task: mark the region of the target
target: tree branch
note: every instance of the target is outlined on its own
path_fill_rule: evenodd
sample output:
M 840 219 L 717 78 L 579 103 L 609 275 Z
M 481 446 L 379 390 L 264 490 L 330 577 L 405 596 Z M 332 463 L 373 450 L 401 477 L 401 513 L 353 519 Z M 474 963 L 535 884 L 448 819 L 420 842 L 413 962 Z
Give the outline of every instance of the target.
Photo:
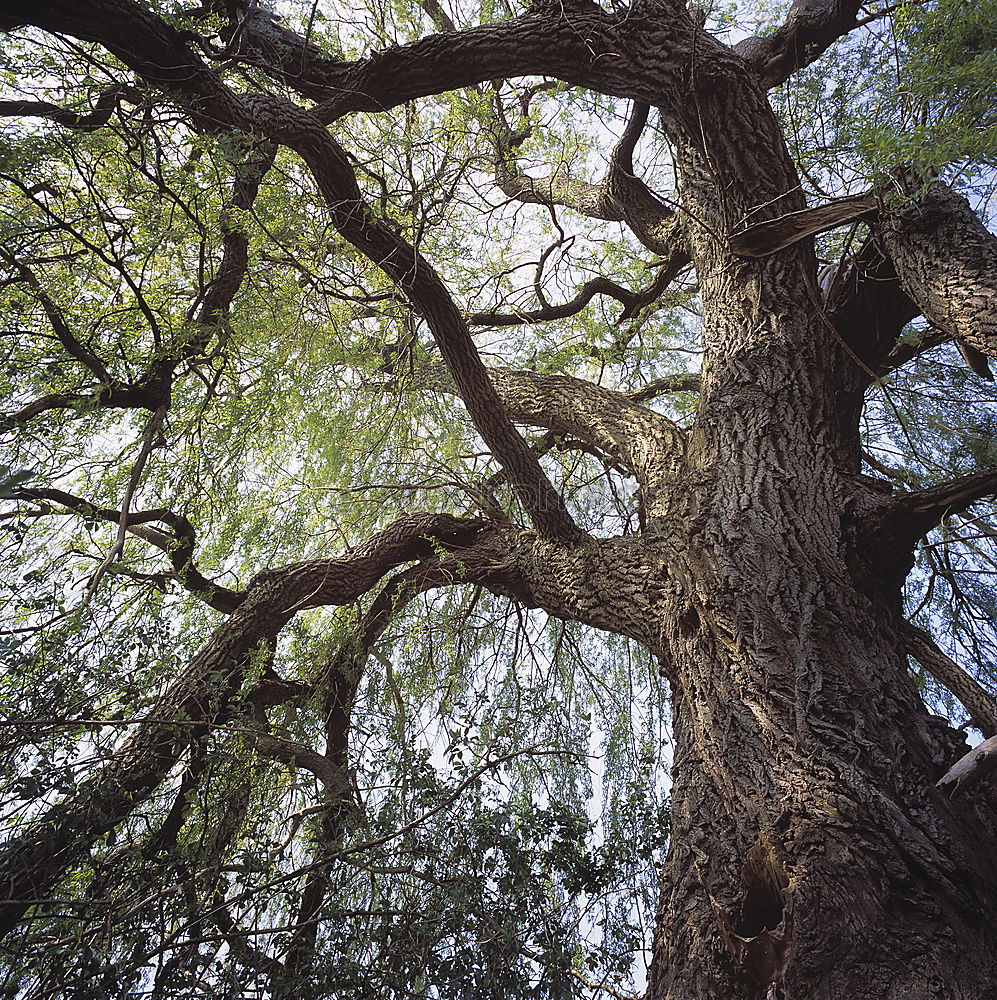
M 378 593 L 355 633 L 340 644 L 336 652 L 325 664 L 315 683 L 315 688 L 324 694 L 326 737 L 325 758 L 333 763 L 344 775 L 348 773 L 348 739 L 352 712 L 356 694 L 370 651 L 394 618 L 415 596 L 433 587 L 454 583 L 459 579 L 439 559 L 430 564 L 412 567 L 396 575 Z M 317 915 L 327 894 L 329 866 L 334 862 L 327 855 L 342 847 L 343 823 L 353 796 L 353 786 L 347 783 L 347 787 L 326 799 L 321 813 L 322 839 L 316 846 L 317 862 L 310 872 L 301 896 L 296 923 L 287 954 L 287 967 L 298 974 L 309 965 L 313 957 L 318 928 Z
M 0 101 L 0 117 L 37 117 L 51 120 L 74 131 L 89 132 L 97 130 L 108 123 L 116 107 L 125 99 L 135 103 L 141 102 L 143 96 L 137 89 L 128 85 L 122 84 L 113 86 L 99 95 L 91 111 L 83 114 L 46 102 L 22 100 Z
M 106 571 L 122 556 L 127 533 L 132 499 L 141 481 L 147 461 L 156 443 L 156 436 L 159 432 L 166 414 L 166 408 L 163 404 L 150 417 L 143 431 L 139 453 L 132 467 L 122 500 L 118 521 L 118 531 L 109 551 L 88 582 L 85 601 L 92 596 Z
M 198 127 L 213 130 L 224 124 L 251 133 L 262 133 L 296 151 L 311 169 L 337 231 L 400 286 L 431 329 L 477 429 L 505 469 L 536 529 L 548 537 L 575 538 L 581 534 L 560 497 L 550 484 L 536 458 L 504 414 L 462 317 L 435 270 L 408 242 L 368 212 L 346 154 L 321 123 L 323 119 L 284 100 L 264 94 L 237 97 L 187 46 L 186 36 L 132 0 L 96 0 L 82 8 L 65 0 L 53 0 L 39 5 L 17 3 L 10 16 L 44 28 L 99 41 L 151 83 L 167 87 L 184 102 Z M 576 27 L 569 32 L 572 49 L 591 45 L 578 39 Z M 477 80 L 494 77 L 477 64 L 473 74 Z M 421 79 L 425 63 L 419 62 L 408 68 Z M 380 79 L 385 66 L 380 65 L 375 78 Z
M 655 380 L 639 389 L 627 394 L 629 398 L 638 403 L 645 402 L 664 394 L 676 392 L 700 392 L 702 384 L 702 377 L 697 373 L 690 373 L 668 376 Z
M 255 731 L 247 734 L 259 754 L 277 761 L 305 769 L 315 776 L 322 784 L 326 796 L 335 797 L 352 792 L 352 786 L 347 772 L 328 756 L 295 741 L 271 733 Z
M 797 70 L 814 62 L 838 39 L 860 25 L 857 16 L 861 6 L 860 0 L 797 0 L 790 8 L 785 22 L 770 35 L 745 39 L 735 45 L 735 51 L 751 65 L 765 90 L 782 84 Z
M 609 296 L 620 302 L 624 308 L 615 322 L 620 323 L 634 316 L 641 308 L 654 302 L 663 292 L 674 276 L 663 268 L 651 283 L 643 289 L 634 292 L 604 277 L 593 278 L 586 282 L 574 297 L 566 302 L 533 310 L 510 313 L 485 312 L 473 313 L 468 316 L 468 323 L 473 326 L 509 326 L 545 322 L 566 318 L 581 312 L 597 294 Z
M 586 217 L 625 223 L 645 247 L 668 257 L 668 270 L 672 278 L 691 262 L 676 212 L 662 203 L 634 173 L 632 153 L 647 119 L 648 104 L 636 101 L 622 136 L 612 152 L 606 176 L 597 184 L 562 175 L 534 178 L 522 174 L 517 168 L 515 150 L 529 136 L 528 125 L 523 124 L 526 130 L 516 133 L 510 127 L 496 98 L 496 119 L 493 134 L 496 152 L 494 163 L 496 184 L 506 195 L 524 203 L 566 207 Z
M 277 145 L 269 140 L 253 140 L 250 149 L 235 165 L 231 193 L 222 208 L 219 223 L 222 232 L 223 256 L 214 278 L 197 296 L 188 313 L 192 328 L 189 336 L 177 348 L 151 363 L 137 385 L 153 388 L 168 386 L 181 360 L 202 356 L 213 338 L 217 338 L 217 350 L 223 346 L 228 334 L 227 325 L 232 302 L 244 282 L 248 267 L 248 236 L 238 216 L 250 211 L 255 203 L 262 181 L 275 162 Z
M 466 323 L 434 268 L 408 242 L 368 212 L 345 154 L 329 133 L 310 115 L 285 102 L 260 96 L 254 100 L 258 118 L 268 131 L 299 154 L 313 173 L 337 231 L 399 285 L 428 325 L 478 432 L 507 473 L 531 521 L 542 535 L 566 539 L 576 538 L 580 533 L 558 493 L 552 487 L 535 456 L 509 420 L 473 342 Z
M 168 556 L 177 580 L 186 589 L 217 610 L 230 614 L 245 597 L 244 593 L 231 590 L 212 581 L 199 572 L 194 563 L 196 539 L 193 527 L 186 518 L 167 509 L 158 509 L 140 512 L 130 512 L 125 520 L 120 510 L 96 506 L 89 501 L 60 490 L 50 489 L 22 489 L 15 492 L 14 499 L 54 502 L 85 517 L 96 518 L 126 527 L 127 531 L 161 550 Z M 159 521 L 172 529 L 171 535 L 146 527 L 152 521 Z
M 897 211 L 882 212 L 875 229 L 891 259 L 905 291 L 929 321 L 952 336 L 964 348 L 997 358 L 997 311 L 993 308 L 997 297 L 997 238 L 984 227 L 966 200 L 942 184 L 934 183 L 917 201 Z
M 235 174 L 230 195 L 223 205 L 220 221 L 223 249 L 222 258 L 214 279 L 196 295 L 188 313 L 189 327 L 186 335 L 168 349 L 157 352 L 135 383 L 125 383 L 111 376 L 103 361 L 78 339 L 67 324 L 63 315 L 44 289 L 40 280 L 29 268 L 0 248 L 0 256 L 32 287 L 58 339 L 69 355 L 84 365 L 99 383 L 86 392 L 48 394 L 3 417 L 0 426 L 14 426 L 50 409 L 102 408 L 144 408 L 153 412 L 169 404 L 174 374 L 182 361 L 203 355 L 214 336 L 220 349 L 227 335 L 226 326 L 231 305 L 245 278 L 248 265 L 248 235 L 237 221 L 239 213 L 251 211 L 263 179 L 275 160 L 276 146 L 270 141 L 254 141 L 246 155 L 235 166 Z
M 887 518 L 899 536 L 913 543 L 939 524 L 945 516 L 962 512 L 980 500 L 997 494 L 997 469 L 984 472 L 969 474 L 939 485 L 895 496 L 888 509 Z
M 918 661 L 936 680 L 954 694 L 969 712 L 972 724 L 987 738 L 997 735 L 997 700 L 938 647 L 927 632 L 907 622 L 901 622 L 899 632 L 908 654 Z
M 732 234 L 729 240 L 730 251 L 735 255 L 748 258 L 758 258 L 768 256 L 795 244 L 806 238 L 870 216 L 878 209 L 879 199 L 873 192 L 861 195 L 839 198 L 824 204 L 787 213 L 776 218 L 751 225 Z
M 483 521 L 442 514 L 417 514 L 403 517 L 350 553 L 338 558 L 305 561 L 258 574 L 247 587 L 244 599 L 190 663 L 187 669 L 156 702 L 131 737 L 116 751 L 112 759 L 72 794 L 36 817 L 0 851 L 0 937 L 10 931 L 35 899 L 43 899 L 64 870 L 149 796 L 175 764 L 187 743 L 186 729 L 192 722 L 209 721 L 221 712 L 255 651 L 271 643 L 297 611 L 322 604 L 347 604 L 370 589 L 383 574 L 402 562 L 450 550 L 474 541 L 484 525 Z M 172 725 L 163 719 L 176 719 L 181 725 Z
M 41 305 L 58 340 L 67 353 L 82 365 L 101 383 L 110 384 L 112 380 L 103 363 L 92 351 L 81 342 L 66 322 L 61 309 L 52 300 L 31 268 L 19 261 L 4 249 L 0 248 L 0 258 L 10 266 L 31 289 Z
M 677 473 L 685 453 L 685 434 L 674 422 L 642 405 L 632 396 L 598 386 L 593 383 L 563 375 L 544 375 L 529 371 L 489 368 L 488 374 L 503 405 L 513 420 L 549 430 L 562 437 L 576 438 L 608 455 L 632 471 L 646 487 L 653 487 Z M 448 380 L 423 382 L 421 387 L 437 391 L 454 391 Z
M 997 768 L 997 737 L 991 737 L 973 749 L 953 765 L 937 783 L 937 787 L 948 792 L 952 795 L 967 789 Z

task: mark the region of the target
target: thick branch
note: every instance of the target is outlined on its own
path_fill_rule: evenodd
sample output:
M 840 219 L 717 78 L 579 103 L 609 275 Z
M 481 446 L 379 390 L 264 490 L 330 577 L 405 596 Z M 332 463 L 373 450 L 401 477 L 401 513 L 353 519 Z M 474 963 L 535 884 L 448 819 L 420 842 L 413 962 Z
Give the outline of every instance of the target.
M 640 198 L 651 195 L 645 184 L 635 175 L 633 159 L 633 155 L 648 120 L 650 105 L 645 102 L 634 102 L 621 137 L 611 153 L 609 167 L 604 183 L 609 197 L 618 202 L 623 203 L 635 196 Z M 662 207 L 654 198 L 655 206 Z
M 935 183 L 917 202 L 898 211 L 881 213 L 876 230 L 892 261 L 904 289 L 929 321 L 955 338 L 961 345 L 997 359 L 997 261 L 997 238 L 984 227 L 966 200 L 945 186 Z
M 878 208 L 878 197 L 870 193 L 862 195 L 845 197 L 820 205 L 784 214 L 776 218 L 751 225 L 731 235 L 729 242 L 731 252 L 738 256 L 754 258 L 769 256 L 806 238 L 860 219 L 867 217 Z
M 247 733 L 257 752 L 262 756 L 307 770 L 321 782 L 326 796 L 333 797 L 350 793 L 353 789 L 347 772 L 328 756 L 295 741 L 269 733 L 261 732 Z
M 685 434 L 670 420 L 618 393 L 572 377 L 492 369 L 489 373 L 503 401 L 514 419 L 549 429 L 561 435 L 579 438 L 612 456 L 632 470 L 644 484 L 656 483 L 676 473 L 683 460 L 685 445 Z
M 327 121 L 356 110 L 377 111 L 435 92 L 518 75 L 556 75 L 568 81 L 654 104 L 656 98 L 635 80 L 631 90 L 607 89 L 595 83 L 625 48 L 616 36 L 617 27 L 640 20 L 637 9 L 623 9 L 622 16 L 601 12 L 595 5 L 581 9 L 551 4 L 551 8 L 568 18 L 522 17 L 497 25 L 435 35 L 351 63 L 334 60 L 300 36 L 276 23 L 268 12 L 253 3 L 238 28 L 240 53 L 308 98 L 327 102 L 323 112 Z M 795 70 L 813 62 L 836 40 L 858 26 L 859 0 L 808 0 L 793 4 L 785 23 L 770 36 L 745 39 L 734 49 L 747 62 L 765 88 L 783 83 Z M 538 44 L 537 27 L 545 20 L 554 21 L 562 31 Z M 460 57 L 470 48 L 476 49 L 480 71 Z M 228 0 L 216 0 L 215 5 L 229 12 L 238 5 Z M 510 41 L 520 53 L 512 61 L 504 43 Z M 541 43 L 546 45 L 549 59 L 543 60 Z
M 510 158 L 498 157 L 496 161 L 495 181 L 500 190 L 509 197 L 526 204 L 566 207 L 587 217 L 607 221 L 623 221 L 622 209 L 607 202 L 604 186 L 566 176 L 555 175 L 536 178 L 520 173 Z
M 937 783 L 938 787 L 953 794 L 967 789 L 997 768 L 997 737 L 991 737 L 976 747 L 954 764 Z
M 909 540 L 911 544 L 938 525 L 946 515 L 962 513 L 974 503 L 997 493 L 997 469 L 964 476 L 943 484 L 904 494 L 895 497 L 889 510 L 888 518 L 893 524 L 898 535 Z
M 13 928 L 35 899 L 43 898 L 64 870 L 141 803 L 173 768 L 187 743 L 186 734 L 190 723 L 214 718 L 223 708 L 255 650 L 271 642 L 298 610 L 323 604 L 346 604 L 365 593 L 383 574 L 400 563 L 473 542 L 484 522 L 447 515 L 424 514 L 405 516 L 349 554 L 338 558 L 306 561 L 258 574 L 247 588 L 245 598 L 149 712 L 148 718 L 93 777 L 79 785 L 76 793 L 51 807 L 8 842 L 0 856 L 0 936 Z
M 839 38 L 858 26 L 857 15 L 861 6 L 860 0 L 797 0 L 790 8 L 786 21 L 770 35 L 762 37 L 757 36 L 740 41 L 734 48 L 754 69 L 762 86 L 768 89 L 783 83 L 795 71 L 814 62 Z
M 641 405 L 631 396 L 601 387 L 586 381 L 563 375 L 544 375 L 533 372 L 489 368 L 488 374 L 504 406 L 515 421 L 547 429 L 560 436 L 578 439 L 612 458 L 632 471 L 646 487 L 665 481 L 678 472 L 684 457 L 685 433 L 671 420 Z M 439 380 L 425 387 L 436 390 L 453 391 L 447 380 Z
M 900 635 L 909 654 L 920 663 L 941 684 L 954 694 L 969 712 L 972 724 L 988 738 L 997 735 L 997 700 L 936 645 L 928 633 L 904 621 L 900 626 Z

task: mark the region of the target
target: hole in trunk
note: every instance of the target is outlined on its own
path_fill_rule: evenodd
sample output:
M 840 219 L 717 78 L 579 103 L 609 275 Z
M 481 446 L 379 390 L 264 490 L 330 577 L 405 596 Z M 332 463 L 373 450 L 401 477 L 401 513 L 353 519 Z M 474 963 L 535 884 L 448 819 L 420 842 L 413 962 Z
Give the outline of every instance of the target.
M 700 618 L 695 608 L 690 606 L 684 613 L 679 616 L 678 623 L 680 631 L 685 638 L 690 638 L 697 634 L 700 628 Z
M 783 920 L 784 909 L 783 894 L 777 887 L 770 883 L 749 885 L 742 899 L 740 917 L 734 929 L 737 935 L 746 939 L 754 938 L 763 932 L 775 930 Z
M 733 960 L 763 986 L 782 982 L 793 950 L 793 897 L 789 872 L 777 856 L 774 846 L 766 834 L 762 833 L 745 858 L 741 871 L 742 892 L 738 902 L 726 910 L 710 897 L 717 915 L 721 935 Z
M 778 858 L 774 847 L 768 837 L 763 833 L 745 858 L 741 874 L 743 889 L 739 910 L 739 917 L 733 931 L 740 937 L 746 939 L 754 938 L 767 931 L 775 931 L 784 921 L 788 895 L 789 877 L 785 867 Z

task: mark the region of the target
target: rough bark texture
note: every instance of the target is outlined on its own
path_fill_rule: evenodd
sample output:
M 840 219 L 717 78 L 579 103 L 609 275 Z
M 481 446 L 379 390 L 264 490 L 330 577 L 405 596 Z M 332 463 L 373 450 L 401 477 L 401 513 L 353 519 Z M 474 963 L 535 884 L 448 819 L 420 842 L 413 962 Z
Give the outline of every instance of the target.
M 997 268 L 992 238 L 943 191 L 881 224 L 880 238 L 902 286 L 871 322 L 861 281 L 839 281 L 825 303 L 810 242 L 798 239 L 757 260 L 733 255 L 730 234 L 806 212 L 798 177 L 764 93 L 854 25 L 857 4 L 795 4 L 784 28 L 731 50 L 714 39 L 677 4 L 642 4 L 622 13 L 557 5 L 497 24 L 433 36 L 349 63 L 329 58 L 284 29 L 247 15 L 239 31 L 244 53 L 277 52 L 269 72 L 319 103 L 312 111 L 268 95 L 244 96 L 229 91 L 176 30 L 129 0 L 16 4 L 10 18 L 101 42 L 138 74 L 173 93 L 198 127 L 236 127 L 292 148 L 310 169 L 335 228 L 394 280 L 430 328 L 471 419 L 515 486 L 536 530 L 438 517 L 404 524 L 351 558 L 310 562 L 260 576 L 165 701 L 189 720 L 212 717 L 252 650 L 276 634 L 298 609 L 353 600 L 403 560 L 442 558 L 424 536 L 459 552 L 461 578 L 549 613 L 633 638 L 661 657 L 673 694 L 675 748 L 671 844 L 663 881 L 647 1000 L 832 1000 L 979 1000 L 997 983 L 997 845 L 993 811 L 982 795 L 951 800 L 935 784 L 959 753 L 959 737 L 929 716 L 905 670 L 899 592 L 916 540 L 948 511 L 994 491 L 993 475 L 894 500 L 858 474 L 860 394 L 887 360 L 910 304 L 967 344 L 997 357 L 991 305 Z M 511 75 L 541 73 L 655 106 L 677 158 L 683 214 L 657 209 L 632 178 L 632 145 L 621 148 L 603 185 L 529 184 L 511 170 L 499 179 L 516 196 L 629 222 L 646 244 L 671 253 L 669 269 L 695 265 L 704 306 L 701 400 L 689 435 L 631 398 L 562 377 L 485 369 L 460 313 L 435 269 L 365 206 L 348 159 L 324 125 L 353 110 L 376 111 L 431 93 Z M 1 929 L 9 929 L 91 843 L 152 791 L 178 760 L 175 730 L 150 718 L 103 771 L 32 824 L 4 854 L 7 896 Z M 580 439 L 633 472 L 646 498 L 647 528 L 639 537 L 595 539 L 578 528 L 511 422 L 527 422 Z M 261 739 L 272 753 L 310 762 L 334 785 L 337 773 L 301 749 Z M 314 913 L 322 890 L 317 881 L 301 913 Z
M 997 240 L 980 222 L 965 199 L 940 184 L 933 186 L 921 197 L 897 211 L 883 214 L 879 228 L 881 239 L 895 266 L 904 289 L 917 304 L 926 318 L 962 343 L 990 357 L 997 357 L 997 318 L 994 307 L 997 296 Z

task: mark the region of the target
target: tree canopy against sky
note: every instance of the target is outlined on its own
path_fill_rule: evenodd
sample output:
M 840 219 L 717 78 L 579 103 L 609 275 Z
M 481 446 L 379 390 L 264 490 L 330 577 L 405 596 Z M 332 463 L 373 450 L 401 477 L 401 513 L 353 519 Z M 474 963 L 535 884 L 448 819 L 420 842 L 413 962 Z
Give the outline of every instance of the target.
M 623 997 L 646 986 L 648 998 L 982 998 L 997 980 L 997 800 L 957 725 L 994 737 L 994 457 L 997 243 L 984 226 L 994 165 L 994 10 L 953 0 L 895 5 L 803 0 L 788 8 L 702 8 L 658 0 L 459 4 L 14 0 L 4 5 L 0 244 L 5 389 L 2 542 L 6 564 L 3 703 L 2 983 L 11 997 Z

